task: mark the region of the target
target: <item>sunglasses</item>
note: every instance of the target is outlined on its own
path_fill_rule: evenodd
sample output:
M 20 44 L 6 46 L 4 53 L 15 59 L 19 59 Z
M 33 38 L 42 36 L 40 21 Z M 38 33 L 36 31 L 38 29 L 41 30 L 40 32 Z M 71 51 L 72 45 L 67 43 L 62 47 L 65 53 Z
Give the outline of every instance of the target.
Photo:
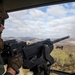
M 4 19 L 0 18 L 0 24 L 4 25 Z

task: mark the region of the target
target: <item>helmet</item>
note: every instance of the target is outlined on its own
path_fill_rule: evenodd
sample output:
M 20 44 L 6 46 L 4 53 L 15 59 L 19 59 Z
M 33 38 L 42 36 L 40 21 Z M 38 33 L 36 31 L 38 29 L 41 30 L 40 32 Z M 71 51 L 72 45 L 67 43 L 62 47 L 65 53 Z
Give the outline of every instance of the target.
M 0 3 L 0 18 L 5 19 L 7 19 L 9 17 L 5 10 L 4 9 Z

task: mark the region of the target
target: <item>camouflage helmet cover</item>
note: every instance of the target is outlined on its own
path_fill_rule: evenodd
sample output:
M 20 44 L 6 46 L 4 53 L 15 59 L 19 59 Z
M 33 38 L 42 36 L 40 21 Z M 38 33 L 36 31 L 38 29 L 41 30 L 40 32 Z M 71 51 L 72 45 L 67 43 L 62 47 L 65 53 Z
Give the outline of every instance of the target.
M 0 3 L 0 18 L 5 19 L 7 19 L 9 17 L 5 10 L 4 9 Z

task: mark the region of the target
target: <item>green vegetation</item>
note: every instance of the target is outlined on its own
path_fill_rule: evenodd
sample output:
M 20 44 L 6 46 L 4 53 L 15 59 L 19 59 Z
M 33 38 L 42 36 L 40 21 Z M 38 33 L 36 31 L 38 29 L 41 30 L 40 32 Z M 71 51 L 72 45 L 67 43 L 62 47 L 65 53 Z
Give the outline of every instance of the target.
M 54 69 L 67 72 L 75 72 L 75 45 L 67 45 L 65 46 L 64 44 L 63 48 L 64 46 L 63 50 L 54 48 L 55 49 L 51 52 L 52 58 L 53 56 L 55 63 L 50 67 L 53 69 Z M 51 75 L 55 75 L 57 74 L 53 74 Z

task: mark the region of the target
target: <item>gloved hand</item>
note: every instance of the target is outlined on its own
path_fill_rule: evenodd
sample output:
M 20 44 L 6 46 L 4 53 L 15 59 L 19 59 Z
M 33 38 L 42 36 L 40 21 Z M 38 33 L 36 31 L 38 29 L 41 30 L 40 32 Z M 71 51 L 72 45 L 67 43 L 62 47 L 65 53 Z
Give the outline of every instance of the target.
M 19 52 L 17 55 L 13 56 L 8 59 L 8 69 L 10 67 L 17 72 L 16 73 L 17 75 L 19 72 L 19 68 L 22 66 L 23 62 L 22 56 Z

